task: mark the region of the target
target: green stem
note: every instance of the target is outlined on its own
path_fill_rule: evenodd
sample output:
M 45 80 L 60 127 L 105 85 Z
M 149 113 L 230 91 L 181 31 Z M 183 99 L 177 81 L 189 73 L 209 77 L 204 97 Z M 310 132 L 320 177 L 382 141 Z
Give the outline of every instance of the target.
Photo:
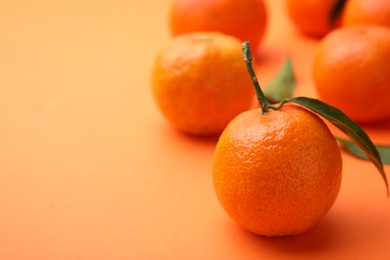
M 255 88 L 257 96 L 257 99 L 262 110 L 262 113 L 266 113 L 271 109 L 272 109 L 276 110 L 280 108 L 280 106 L 276 107 L 272 106 L 267 100 L 260 86 L 253 68 L 252 63 L 252 56 L 251 54 L 249 42 L 245 41 L 242 46 L 243 52 L 243 57 L 245 62 L 253 84 Z

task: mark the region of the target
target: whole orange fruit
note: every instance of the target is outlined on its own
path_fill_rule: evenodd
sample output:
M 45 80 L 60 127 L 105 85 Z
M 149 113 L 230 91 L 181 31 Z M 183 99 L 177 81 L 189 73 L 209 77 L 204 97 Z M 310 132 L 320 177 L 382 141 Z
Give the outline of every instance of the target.
M 361 25 L 363 26 L 344 27 L 331 32 L 320 43 L 315 57 L 313 69 L 314 79 L 315 84 L 319 97 L 327 103 L 340 109 L 355 121 L 363 123 L 378 121 L 390 118 L 390 30 L 386 27 Z
M 331 18 L 332 12 L 336 5 L 338 0 L 286 0 L 285 4 L 287 8 L 287 12 L 291 20 L 296 27 L 303 33 L 310 36 L 318 37 L 322 37 L 332 29 L 331 22 Z
M 233 36 L 243 41 L 250 41 L 253 47 L 259 45 L 265 33 L 267 21 L 267 11 L 263 0 L 177 0 L 173 0 L 170 11 L 170 27 L 172 35 L 177 35 L 190 32 L 203 31 L 216 31 Z
M 342 22 L 343 25 L 346 26 L 362 24 L 372 24 L 377 25 L 386 26 L 390 28 L 390 0 L 348 0 L 345 6 Z
M 271 110 L 267 113 L 262 113 L 260 109 L 249 110 L 238 115 L 224 130 L 218 141 L 213 162 L 213 182 L 218 199 L 222 206 L 232 218 L 242 227 L 257 234 L 268 236 L 283 236 L 303 233 L 315 225 L 330 209 L 338 195 L 341 181 L 342 160 L 340 151 L 334 138 L 325 124 L 318 116 L 300 106 L 286 103 L 280 110 Z
M 152 75 L 152 91 L 158 107 L 166 118 L 174 127 L 183 132 L 198 135 L 207 135 L 220 134 L 226 126 L 237 114 L 248 109 L 252 106 L 255 94 L 253 87 L 245 66 L 242 61 L 241 43 L 237 38 L 216 32 L 201 32 L 184 34 L 173 38 L 160 52 L 155 60 Z

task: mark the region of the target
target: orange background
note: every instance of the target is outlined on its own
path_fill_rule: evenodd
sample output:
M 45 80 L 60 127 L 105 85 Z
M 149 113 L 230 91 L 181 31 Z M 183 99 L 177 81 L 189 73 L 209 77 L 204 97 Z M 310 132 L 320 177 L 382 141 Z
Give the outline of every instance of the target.
M 169 0 L 126 0 L 101 1 L 95 0 L 45 1 L 2 0 L 0 15 L 0 259 L 204 259 L 390 259 L 390 201 L 386 198 L 385 187 L 373 165 L 343 153 L 343 181 L 340 194 L 333 208 L 316 227 L 301 236 L 280 238 L 266 238 L 253 235 L 236 226 L 218 204 L 211 182 L 211 166 L 215 140 L 191 138 L 177 133 L 168 125 L 155 106 L 151 96 L 149 79 L 153 60 L 157 52 L 169 39 L 167 20 Z M 270 21 L 266 37 L 259 52 L 260 64 L 258 75 L 263 86 L 271 79 L 287 56 L 292 57 L 298 80 L 297 95 L 315 96 L 310 71 L 313 54 L 318 41 L 302 37 L 289 23 L 282 2 L 267 0 Z M 366 128 L 376 143 L 390 144 L 389 124 Z

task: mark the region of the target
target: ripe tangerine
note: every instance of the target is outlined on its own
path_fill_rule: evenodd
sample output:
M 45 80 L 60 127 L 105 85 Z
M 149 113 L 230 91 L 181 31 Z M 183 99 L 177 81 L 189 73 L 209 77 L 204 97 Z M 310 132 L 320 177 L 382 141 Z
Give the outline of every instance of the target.
M 240 113 L 251 108 L 255 95 L 251 81 L 248 76 L 246 68 L 242 61 L 241 42 L 235 37 L 215 32 L 200 32 L 184 34 L 174 37 L 159 53 L 155 61 L 152 73 L 152 90 L 157 106 L 168 121 L 177 129 L 185 133 L 197 135 L 210 135 L 219 134 L 234 117 Z
M 177 0 L 173 0 L 170 11 L 170 18 L 169 23 L 172 35 L 176 36 L 185 33 L 201 31 L 215 31 L 234 36 L 242 41 L 250 41 L 253 47 L 259 45 L 265 33 L 267 25 L 267 10 L 263 0 Z

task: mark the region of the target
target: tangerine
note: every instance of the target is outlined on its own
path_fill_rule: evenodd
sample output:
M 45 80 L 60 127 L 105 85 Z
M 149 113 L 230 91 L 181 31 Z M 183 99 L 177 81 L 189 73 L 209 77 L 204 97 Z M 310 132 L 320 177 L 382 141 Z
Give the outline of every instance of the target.
M 340 190 L 342 165 L 341 154 L 335 139 L 326 125 L 320 117 L 301 106 L 294 104 L 282 102 L 277 106 L 271 105 L 267 100 L 258 82 L 252 66 L 252 60 L 248 41 L 243 43 L 244 58 L 258 98 L 260 108 L 246 111 L 240 114 L 228 124 L 218 140 L 213 161 L 212 175 L 215 191 L 221 205 L 231 217 L 242 227 L 254 233 L 267 236 L 282 236 L 300 234 L 311 228 L 327 213 L 334 203 Z
M 313 69 L 314 80 L 317 92 L 320 98 L 327 103 L 338 108 L 347 114 L 351 118 L 356 121 L 361 123 L 365 123 L 384 120 L 390 118 L 390 111 L 389 107 L 390 101 L 390 30 L 386 27 L 367 25 L 360 25 L 362 26 L 345 27 L 335 30 L 328 34 L 320 43 L 315 57 Z
M 349 0 L 345 6 L 343 18 L 341 23 L 345 26 L 364 24 L 370 24 L 377 25 L 386 26 L 390 28 L 390 0 Z
M 338 1 L 339 0 L 287 0 L 285 2 L 288 15 L 295 26 L 303 33 L 310 36 L 317 37 L 321 37 L 323 36 L 333 29 L 332 25 L 331 20 L 332 13 Z
M 220 134 L 226 126 L 237 114 L 248 109 L 252 106 L 255 94 L 245 66 L 242 62 L 241 43 L 237 38 L 216 32 L 198 32 L 185 34 L 175 37 L 162 49 L 155 60 L 152 75 L 152 91 L 157 105 L 167 120 L 177 129 L 188 134 L 201 135 L 209 135 Z
M 234 221 L 246 229 L 254 233 L 267 236 L 280 236 L 300 234 L 314 226 L 328 211 L 334 203 L 340 189 L 342 165 L 341 154 L 335 139 L 323 121 L 316 115 L 304 108 L 294 104 L 285 104 L 281 109 L 264 113 L 259 109 L 255 109 L 244 112 L 237 116 L 224 130 L 218 141 L 213 162 L 213 182 L 217 197 L 222 206 Z
M 233 36 L 243 41 L 250 41 L 253 46 L 259 45 L 265 33 L 267 22 L 267 11 L 263 0 L 177 0 L 173 0 L 170 11 L 170 29 L 173 36 L 185 33 L 200 31 L 216 31 Z

